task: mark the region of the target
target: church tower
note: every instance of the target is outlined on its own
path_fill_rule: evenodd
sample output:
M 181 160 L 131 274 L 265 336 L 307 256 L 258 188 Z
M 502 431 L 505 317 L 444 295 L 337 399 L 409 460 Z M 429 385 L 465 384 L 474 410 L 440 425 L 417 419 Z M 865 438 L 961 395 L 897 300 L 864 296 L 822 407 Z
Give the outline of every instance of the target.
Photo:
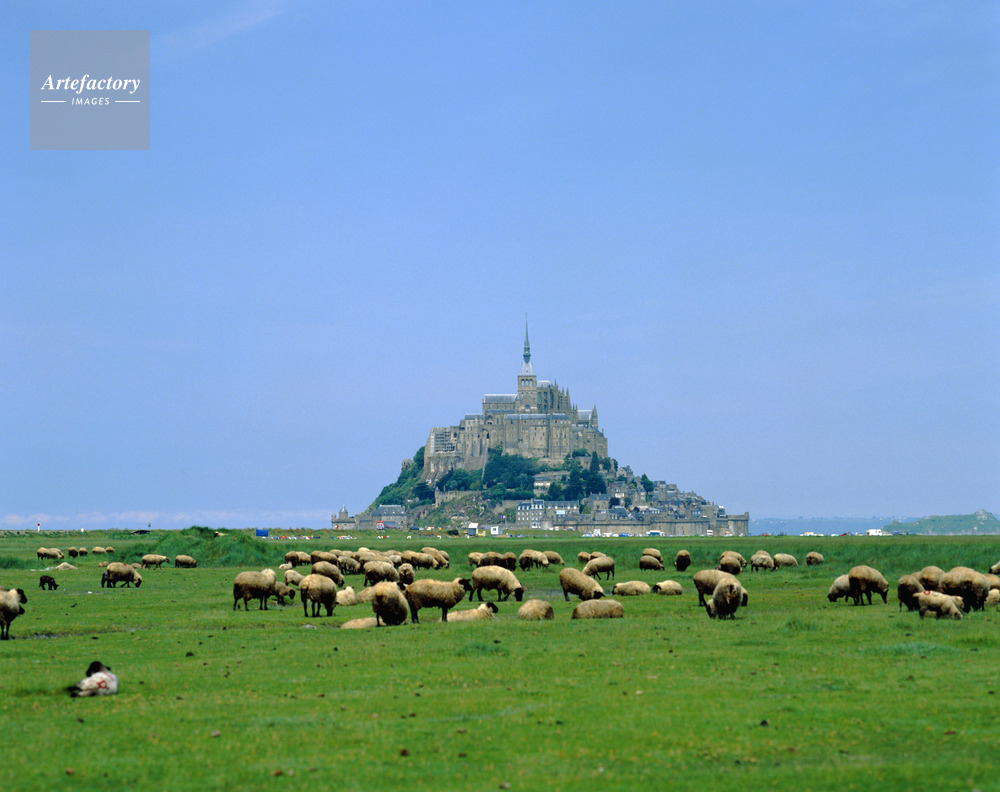
M 526 319 L 523 361 L 518 377 L 516 408 L 516 413 L 533 413 L 538 411 L 538 397 L 537 378 L 530 361 L 531 354 L 528 333 L 527 321 Z

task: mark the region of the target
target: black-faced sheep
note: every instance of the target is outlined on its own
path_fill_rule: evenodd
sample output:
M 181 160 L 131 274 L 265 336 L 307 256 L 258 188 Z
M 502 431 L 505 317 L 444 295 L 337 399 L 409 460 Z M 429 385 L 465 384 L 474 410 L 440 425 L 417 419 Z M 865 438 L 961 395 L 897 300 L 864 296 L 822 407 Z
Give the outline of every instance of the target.
M 396 626 L 405 623 L 409 608 L 405 596 L 396 582 L 383 581 L 376 584 L 373 588 L 372 605 L 376 620 L 376 625 Z
M 624 613 L 624 609 L 621 603 L 611 599 L 594 599 L 581 602 L 575 606 L 571 616 L 572 619 L 580 619 L 623 618 Z
M 983 574 L 968 567 L 955 567 L 944 574 L 940 580 L 941 593 L 963 597 L 965 613 L 971 610 L 983 610 L 986 598 L 990 588 L 989 582 Z
M 615 560 L 607 556 L 602 556 L 595 558 L 592 556 L 590 561 L 584 566 L 583 573 L 594 578 L 599 578 L 600 574 L 604 573 L 607 581 L 615 576 Z
M 871 604 L 873 591 L 877 593 L 882 597 L 884 603 L 887 602 L 888 583 L 878 570 L 866 565 L 858 565 L 850 569 L 848 574 L 850 586 L 850 594 L 855 605 L 864 605 L 863 597 L 867 597 L 867 604 Z
M 70 557 L 75 559 L 78 555 L 78 551 L 76 547 L 69 547 L 67 552 Z
M 900 577 L 897 583 L 897 596 L 899 603 L 899 611 L 905 605 L 910 612 L 918 609 L 918 604 L 916 595 L 924 591 L 924 589 L 916 575 L 911 574 Z
M 448 612 L 446 622 L 463 622 L 492 620 L 495 613 L 499 611 L 496 604 L 492 602 L 484 602 L 475 608 L 465 610 Z
M 928 612 L 934 613 L 937 619 L 945 618 L 957 620 L 962 619 L 962 611 L 953 597 L 947 595 L 940 592 L 923 591 L 916 595 L 916 599 L 921 619 L 925 617 Z
M 520 607 L 517 613 L 517 618 L 521 620 L 552 620 L 554 617 L 554 611 L 552 605 L 547 601 L 539 599 L 531 599 L 524 602 Z
M 683 591 L 681 584 L 676 581 L 670 580 L 666 580 L 657 583 L 652 587 L 652 591 L 655 593 L 666 596 L 677 596 L 682 595 Z
M 274 595 L 278 604 L 282 605 L 286 605 L 286 599 L 294 602 L 295 594 L 295 589 L 280 581 L 276 581 L 275 586 L 275 591 Z
M 710 617 L 723 619 L 727 618 L 734 619 L 742 599 L 741 585 L 734 579 L 723 579 L 718 583 L 713 591 L 711 599 L 706 604 L 706 611 Z
M 798 561 L 793 555 L 784 553 L 775 553 L 773 557 L 775 568 L 790 567 L 798 567 Z
M 232 609 L 236 610 L 241 599 L 244 603 L 245 610 L 249 610 L 248 604 L 251 599 L 257 599 L 261 610 L 267 610 L 267 599 L 275 595 L 276 587 L 276 575 L 272 569 L 260 571 L 248 571 L 240 572 L 234 580 L 233 589 L 234 603 Z
M 330 577 L 316 573 L 305 575 L 299 583 L 300 597 L 303 605 L 304 617 L 310 617 L 309 608 L 311 603 L 311 616 L 317 618 L 320 614 L 320 608 L 325 607 L 327 616 L 332 616 L 334 609 L 337 604 L 337 585 Z
M 41 575 L 39 579 L 39 588 L 46 590 L 54 590 L 58 589 L 58 584 L 52 576 L 48 575 Z
M 917 573 L 918 580 L 926 591 L 940 591 L 940 581 L 945 573 L 943 569 L 934 565 L 926 566 Z
M 766 550 L 758 550 L 751 556 L 750 563 L 751 572 L 759 570 L 769 570 L 773 571 L 775 568 L 774 558 Z
M 691 565 L 691 557 L 689 551 L 683 549 L 678 551 L 675 557 L 674 563 L 676 571 L 684 571 Z
M 693 582 L 697 591 L 699 596 L 699 600 L 698 604 L 703 607 L 706 605 L 705 596 L 711 596 L 719 582 L 726 579 L 730 579 L 736 582 L 741 590 L 741 605 L 745 607 L 748 603 L 748 594 L 743 587 L 734 576 L 729 573 L 719 570 L 712 569 L 710 570 L 702 570 L 696 573 L 693 577 Z
M 831 585 L 827 595 L 830 602 L 835 602 L 841 598 L 845 598 L 845 603 L 850 595 L 850 582 L 848 574 L 844 574 L 837 577 Z
M 659 571 L 664 569 L 661 559 L 644 553 L 639 560 L 639 569 L 649 571 Z
M 116 694 L 118 690 L 118 678 L 112 673 L 110 668 L 95 660 L 89 666 L 86 673 L 86 677 L 74 685 L 67 688 L 72 698 Z
M 0 588 L 0 640 L 8 640 L 10 636 L 10 625 L 14 619 L 25 612 L 22 603 L 27 603 L 27 596 L 21 588 L 8 589 Z
M 481 602 L 484 589 L 497 591 L 497 601 L 509 599 L 510 595 L 514 594 L 516 601 L 522 601 L 525 590 L 511 570 L 504 567 L 495 566 L 477 567 L 472 573 L 472 585 L 469 595 L 470 602 L 477 591 Z
M 111 562 L 104 570 L 101 580 L 102 587 L 115 587 L 120 582 L 129 588 L 133 583 L 136 588 L 141 587 L 142 579 L 138 571 L 131 566 L 120 562 Z
M 651 593 L 651 587 L 643 581 L 634 580 L 632 581 L 619 582 L 614 585 L 612 592 L 612 596 L 637 596 Z
M 559 580 L 566 602 L 571 594 L 577 595 L 582 600 L 601 599 L 604 595 L 603 589 L 596 579 L 584 575 L 581 571 L 568 566 L 559 572 Z
M 465 593 L 472 590 L 472 586 L 469 580 L 459 577 L 449 582 L 429 579 L 417 580 L 405 586 L 404 595 L 409 605 L 411 621 L 415 624 L 419 623 L 418 613 L 420 609 L 428 607 L 441 608 L 441 621 L 447 621 L 448 611 L 464 599 Z
M 182 555 L 176 555 L 174 559 L 174 564 L 175 568 L 197 568 L 197 561 L 192 556 L 180 554 Z
M 825 561 L 824 557 L 821 553 L 814 551 L 809 551 L 806 556 L 806 562 L 807 566 L 811 566 L 822 565 Z

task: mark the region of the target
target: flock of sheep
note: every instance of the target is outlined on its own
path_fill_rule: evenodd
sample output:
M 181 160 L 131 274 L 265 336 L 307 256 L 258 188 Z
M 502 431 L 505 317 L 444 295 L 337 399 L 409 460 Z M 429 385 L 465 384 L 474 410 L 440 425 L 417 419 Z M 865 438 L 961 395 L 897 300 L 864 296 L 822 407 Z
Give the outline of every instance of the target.
M 415 575 L 417 570 L 437 571 L 451 567 L 449 554 L 431 546 L 417 551 L 377 551 L 362 547 L 357 550 L 289 551 L 281 565 L 282 580 L 273 569 L 239 572 L 233 583 L 233 610 L 242 602 L 246 611 L 252 599 L 265 611 L 272 597 L 282 605 L 299 595 L 305 617 L 332 616 L 334 608 L 369 603 L 375 616 L 353 619 L 340 626 L 344 629 L 418 624 L 420 610 L 439 611 L 443 622 L 490 620 L 498 610 L 497 603 L 511 599 L 521 603 L 516 616 L 524 621 L 554 619 L 552 603 L 542 599 L 524 599 L 526 590 L 514 573 L 560 565 L 558 580 L 564 599 L 579 598 L 572 619 L 623 618 L 625 608 L 618 600 L 606 598 L 600 579 L 607 582 L 615 577 L 615 560 L 601 552 L 580 552 L 576 558 L 581 568 L 567 567 L 558 552 L 526 549 L 521 553 L 469 552 L 470 576 L 443 580 Z M 900 578 L 896 587 L 900 607 L 941 618 L 961 619 L 962 613 L 1000 604 L 1000 561 L 985 574 L 964 566 L 945 571 L 933 565 Z M 747 561 L 740 553 L 724 550 L 715 568 L 697 571 L 692 577 L 699 603 L 711 618 L 734 618 L 739 608 L 748 605 L 748 593 L 738 577 L 749 566 L 750 573 L 799 566 L 795 556 L 759 550 Z M 871 604 L 873 592 L 887 602 L 889 584 L 878 570 L 861 564 L 835 579 L 827 594 L 830 603 L 842 598 L 857 605 Z M 159 568 L 170 559 L 160 554 L 145 554 L 138 563 L 102 562 L 101 587 L 142 586 L 139 569 Z M 610 593 L 617 598 L 654 593 L 667 596 L 684 594 L 680 583 L 669 579 L 651 585 L 639 580 L 615 582 Z M 24 612 L 25 591 L 0 589 L 0 640 L 9 638 L 10 623 Z M 656 548 L 645 548 L 639 556 L 640 571 L 664 570 L 662 553 Z M 673 560 L 674 569 L 683 572 L 692 564 L 689 552 L 681 549 Z M 198 562 L 188 554 L 174 557 L 175 568 L 195 568 Z M 38 548 L 38 559 L 58 560 L 64 557 L 59 549 Z M 42 574 L 38 587 L 50 591 L 59 587 L 53 576 Z M 808 566 L 824 564 L 823 555 L 811 551 L 805 558 Z M 361 590 L 346 584 L 345 575 L 363 576 Z M 458 609 L 467 596 L 482 603 L 470 609 Z M 483 591 L 496 591 L 496 601 L 483 601 Z M 88 554 L 86 549 L 69 548 L 70 557 Z M 93 548 L 94 554 L 114 554 L 113 548 Z M 64 563 L 55 569 L 76 568 Z M 296 567 L 309 567 L 306 575 Z

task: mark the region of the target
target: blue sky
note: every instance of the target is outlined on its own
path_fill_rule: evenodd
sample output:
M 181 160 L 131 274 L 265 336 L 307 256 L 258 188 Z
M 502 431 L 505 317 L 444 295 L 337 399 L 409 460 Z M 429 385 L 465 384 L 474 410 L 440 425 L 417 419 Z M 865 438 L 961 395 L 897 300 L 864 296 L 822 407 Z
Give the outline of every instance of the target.
M 0 460 L 0 528 L 173 526 L 324 526 L 339 506 L 360 512 L 436 427 L 480 410 L 483 393 L 513 391 L 527 313 L 535 371 L 567 388 L 581 408 L 597 405 L 612 457 L 751 517 L 914 515 L 1000 511 L 1000 12 L 993 2 L 252 2 L 90 3 L 17 1 L 6 4 L 0 38 L 4 113 L 0 114 Z M 151 146 L 149 151 L 30 151 L 28 115 L 29 32 L 34 29 L 147 29 L 151 31 Z

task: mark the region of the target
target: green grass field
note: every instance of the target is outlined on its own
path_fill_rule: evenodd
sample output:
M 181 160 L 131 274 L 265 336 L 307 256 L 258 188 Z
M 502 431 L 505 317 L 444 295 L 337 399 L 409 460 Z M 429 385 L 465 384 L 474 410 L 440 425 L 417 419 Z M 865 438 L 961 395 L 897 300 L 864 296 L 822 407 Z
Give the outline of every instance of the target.
M 926 565 L 988 567 L 1000 558 L 997 538 L 892 538 L 596 539 L 543 537 L 490 539 L 406 538 L 284 542 L 194 529 L 139 537 L 118 533 L 0 535 L 0 586 L 24 588 L 29 600 L 0 650 L 3 666 L 0 706 L 4 745 L 0 790 L 175 790 L 289 789 L 310 784 L 337 790 L 609 790 L 634 788 L 684 790 L 1000 790 L 999 673 L 1000 613 L 974 612 L 959 622 L 926 620 L 896 608 L 895 579 Z M 441 624 L 427 610 L 418 626 L 349 631 L 336 629 L 348 618 L 371 615 L 370 607 L 338 608 L 332 618 L 304 619 L 300 605 L 233 611 L 231 581 L 239 570 L 278 566 L 287 550 L 361 546 L 401 549 L 431 544 L 450 553 L 453 568 L 428 575 L 445 579 L 468 574 L 465 556 L 471 550 L 555 549 L 573 566 L 577 551 L 600 549 L 617 559 L 617 580 L 679 580 L 683 596 L 623 598 L 624 620 L 574 622 L 559 589 L 556 570 L 516 573 L 530 596 L 552 600 L 557 618 L 545 623 L 518 622 L 515 603 L 502 603 L 493 623 Z M 88 546 L 112 544 L 119 560 L 136 560 L 142 552 L 189 553 L 200 560 L 198 570 L 144 570 L 141 589 L 101 589 L 97 556 L 77 560 L 78 571 L 54 572 L 59 591 L 40 591 L 37 546 L 66 548 L 85 538 Z M 796 554 L 800 568 L 740 576 L 751 600 L 733 622 L 708 619 L 690 580 L 694 571 L 714 565 L 722 549 L 736 549 L 748 558 L 757 548 Z M 889 603 L 863 607 L 826 601 L 829 582 L 859 562 L 877 567 L 891 583 Z M 65 691 L 98 658 L 120 675 L 120 693 L 112 698 L 72 700 Z M 650 544 L 661 548 L 666 561 L 684 546 L 695 559 L 689 571 L 639 572 L 639 551 Z M 824 553 L 826 564 L 808 569 L 803 562 L 808 549 Z

